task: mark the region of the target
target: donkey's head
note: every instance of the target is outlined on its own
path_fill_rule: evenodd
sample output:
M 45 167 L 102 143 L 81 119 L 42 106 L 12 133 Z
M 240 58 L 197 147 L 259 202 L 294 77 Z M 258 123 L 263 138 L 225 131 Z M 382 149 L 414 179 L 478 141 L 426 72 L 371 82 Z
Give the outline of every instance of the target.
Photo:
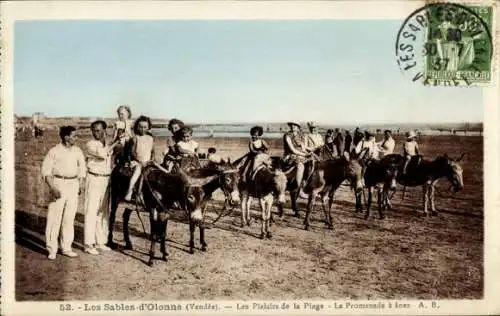
M 436 161 L 438 170 L 437 171 L 441 173 L 449 180 L 452 185 L 455 193 L 464 188 L 463 179 L 463 170 L 459 163 L 466 155 L 466 153 L 462 153 L 460 157 L 456 159 L 451 158 L 446 154 L 437 158 Z

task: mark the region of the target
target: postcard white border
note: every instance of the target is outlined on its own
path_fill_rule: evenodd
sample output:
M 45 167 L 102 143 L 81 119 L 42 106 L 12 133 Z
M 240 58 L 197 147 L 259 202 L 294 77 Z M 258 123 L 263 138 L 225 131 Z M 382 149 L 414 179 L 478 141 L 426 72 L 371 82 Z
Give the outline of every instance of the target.
M 1 64 L 1 110 L 2 152 L 1 187 L 2 215 L 1 228 L 2 246 L 2 298 L 1 313 L 7 315 L 59 315 L 59 302 L 15 302 L 14 293 L 15 284 L 14 269 L 15 265 L 14 224 L 14 173 L 13 74 L 13 26 L 15 21 L 24 20 L 64 20 L 73 19 L 115 20 L 130 19 L 139 20 L 162 19 L 284 19 L 403 19 L 416 9 L 424 5 L 426 1 L 373 1 L 367 0 L 346 2 L 334 1 L 211 1 L 207 2 L 187 1 L 162 2 L 158 1 L 87 1 L 2 2 L 0 12 L 2 21 L 1 40 L 2 49 Z M 439 309 L 422 309 L 414 308 L 404 311 L 405 314 L 493 314 L 500 313 L 500 245 L 500 235 L 496 230 L 500 221 L 500 203 L 498 186 L 500 177 L 499 158 L 500 139 L 499 134 L 500 111 L 498 109 L 499 103 L 499 74 L 495 73 L 496 79 L 491 87 L 482 88 L 484 97 L 484 154 L 485 262 L 484 267 L 485 275 L 484 300 L 441 300 Z M 399 310 L 350 309 L 348 314 L 402 314 Z M 219 301 L 220 305 L 235 305 L 236 301 Z M 329 314 L 347 314 L 344 308 L 336 313 L 329 310 Z M 263 311 L 251 311 L 244 314 L 263 314 Z M 299 314 L 280 310 L 271 314 L 281 313 Z M 234 310 L 226 312 L 220 311 L 216 313 L 235 314 Z M 498 9 L 495 18 L 497 26 L 499 21 Z M 80 314 L 77 310 L 66 314 Z M 69 302 L 73 304 L 81 304 L 86 302 Z M 416 306 L 416 301 L 407 301 Z M 500 36 L 496 30 L 496 40 Z M 159 311 L 154 314 L 167 314 Z M 115 302 L 97 302 L 101 304 Z

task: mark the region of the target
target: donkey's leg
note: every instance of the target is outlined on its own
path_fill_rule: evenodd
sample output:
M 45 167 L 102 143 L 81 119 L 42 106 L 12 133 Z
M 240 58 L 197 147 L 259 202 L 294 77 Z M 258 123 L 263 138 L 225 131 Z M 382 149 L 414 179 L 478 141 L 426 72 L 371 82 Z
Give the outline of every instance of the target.
M 259 198 L 259 202 L 261 210 L 261 220 L 262 218 L 261 225 L 261 233 L 260 238 L 263 239 L 265 238 L 266 230 L 266 206 L 265 199 L 263 198 Z
M 160 218 L 161 224 L 161 246 L 162 260 L 167 262 L 168 252 L 166 248 L 166 239 L 168 222 L 169 214 L 165 212 L 162 212 L 160 216 L 162 217 Z
M 423 208 L 424 216 L 427 216 L 428 214 L 428 209 L 429 189 L 429 185 L 426 181 L 423 186 Z
M 300 216 L 297 205 L 298 191 L 290 191 L 291 203 L 291 207 L 294 213 L 294 215 L 295 217 L 300 218 Z
M 309 218 L 312 211 L 313 211 L 314 203 L 315 198 L 318 192 L 318 190 L 313 190 L 309 196 L 308 198 L 308 202 L 306 214 L 304 221 L 305 230 L 309 230 L 310 224 L 310 220 Z
M 266 210 L 266 236 L 269 240 L 272 236 L 272 235 L 269 229 L 271 224 L 270 223 L 270 219 L 272 215 L 272 206 L 274 198 L 272 194 L 270 194 L 264 198 L 265 202 Z
M 247 211 L 248 213 L 247 207 L 248 193 L 246 192 L 242 192 L 241 211 L 241 227 L 244 227 L 246 224 L 247 226 L 246 216 Z
M 384 218 L 383 210 L 384 198 L 386 190 L 386 186 L 385 185 L 381 187 L 378 187 L 377 194 L 378 192 L 377 200 L 378 206 L 379 218 L 382 219 Z
M 190 251 L 189 249 L 190 254 L 193 254 L 194 252 L 194 234 L 196 226 L 193 220 L 191 218 L 189 221 L 190 236 L 189 245 Z
M 125 249 L 130 250 L 132 250 L 133 249 L 132 244 L 130 240 L 129 227 L 130 215 L 131 217 L 132 210 L 128 208 L 125 208 L 123 215 L 123 232 L 125 244 Z
M 156 235 L 158 231 L 157 224 L 158 220 L 154 214 L 151 210 L 150 217 L 150 228 L 151 226 L 150 235 L 150 243 L 149 260 L 148 264 L 149 266 L 153 266 L 154 262 L 155 252 L 155 243 Z
M 118 206 L 118 199 L 116 195 L 117 194 L 113 194 L 113 190 L 110 191 L 112 191 L 111 195 L 111 199 L 110 212 L 108 224 L 108 240 L 106 245 L 112 249 L 116 249 L 117 248 L 117 244 L 113 242 L 113 231 L 116 218 L 116 214 Z
M 251 208 L 252 198 L 249 194 L 248 196 L 246 208 L 246 222 L 248 226 L 250 226 L 252 221 L 251 216 Z
M 435 207 L 435 187 L 433 182 L 430 186 L 430 194 L 429 192 L 430 197 L 431 211 L 431 215 L 435 216 L 439 215 L 438 214 Z
M 356 213 L 361 213 L 363 209 L 362 202 L 362 192 L 358 193 L 355 193 L 355 209 Z
M 201 223 L 199 224 L 200 238 L 200 243 L 202 247 L 201 248 L 202 251 L 207 251 L 207 244 L 205 240 L 205 228 L 203 224 Z
M 366 205 L 366 210 L 365 219 L 368 219 L 370 215 L 370 212 L 372 200 L 372 191 L 373 187 L 369 187 L 367 188 L 368 192 L 368 197 Z
M 326 194 L 325 194 L 321 197 L 322 199 L 322 203 L 325 219 L 325 223 L 327 227 L 330 227 L 331 221 L 330 222 L 329 211 L 329 207 L 328 209 L 329 201 L 329 196 Z

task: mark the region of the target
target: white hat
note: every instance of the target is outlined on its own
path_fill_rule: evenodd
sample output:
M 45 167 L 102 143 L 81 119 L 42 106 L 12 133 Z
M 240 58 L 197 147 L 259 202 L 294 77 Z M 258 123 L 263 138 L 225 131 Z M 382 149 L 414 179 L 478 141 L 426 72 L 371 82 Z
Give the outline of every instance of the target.
M 412 130 L 406 133 L 407 140 L 408 139 L 413 138 L 417 136 L 415 132 Z

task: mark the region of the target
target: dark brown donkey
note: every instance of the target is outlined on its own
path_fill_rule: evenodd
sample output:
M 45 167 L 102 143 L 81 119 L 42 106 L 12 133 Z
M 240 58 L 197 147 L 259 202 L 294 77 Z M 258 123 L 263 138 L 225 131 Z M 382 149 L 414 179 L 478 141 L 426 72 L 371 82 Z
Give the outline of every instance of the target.
M 377 198 L 378 210 L 380 219 L 384 218 L 383 210 L 387 208 L 391 208 L 390 199 L 390 195 L 395 192 L 397 185 L 397 179 L 399 170 L 401 163 L 398 159 L 394 159 L 390 156 L 386 156 L 379 160 L 371 160 L 365 168 L 364 175 L 364 184 L 368 191 L 368 197 L 366 203 L 366 210 L 365 219 L 369 219 L 373 192 L 376 188 L 377 194 Z M 361 205 L 363 192 L 356 194 L 356 212 L 362 212 L 362 207 Z
M 451 183 L 454 193 L 464 188 L 463 179 L 463 170 L 459 163 L 463 159 L 466 154 L 464 152 L 458 159 L 454 159 L 445 154 L 432 161 L 424 159 L 420 156 L 413 157 L 408 166 L 406 175 L 402 173 L 404 159 L 402 155 L 395 154 L 384 157 L 388 161 L 399 166 L 397 181 L 401 185 L 410 187 L 423 186 L 423 210 L 424 216 L 429 215 L 428 209 L 429 203 L 431 210 L 430 215 L 437 216 L 434 199 L 436 190 L 435 186 L 438 180 L 445 178 Z
M 150 215 L 151 232 L 150 236 L 151 242 L 149 265 L 153 265 L 155 240 L 159 239 L 162 253 L 162 259 L 166 260 L 167 252 L 165 244 L 166 232 L 170 212 L 176 202 L 188 215 L 190 233 L 190 239 L 189 243 L 190 253 L 194 253 L 194 232 L 197 225 L 200 230 L 200 242 L 202 246 L 202 251 L 207 251 L 207 246 L 204 236 L 204 212 L 205 206 L 214 191 L 220 187 L 230 205 L 235 205 L 239 204 L 238 179 L 238 172 L 229 165 L 213 166 L 191 170 L 187 172 L 180 169 L 172 173 L 166 173 L 162 167 L 157 165 L 149 165 L 143 172 L 143 181 L 138 199 L 143 204 L 144 208 Z M 113 241 L 113 226 L 119 201 L 124 195 L 129 177 L 117 168 L 112 175 L 110 230 L 108 238 L 108 244 L 116 249 L 116 245 Z M 132 249 L 128 229 L 128 223 L 132 210 L 126 209 L 123 216 L 124 220 L 123 225 L 125 244 L 125 249 Z

